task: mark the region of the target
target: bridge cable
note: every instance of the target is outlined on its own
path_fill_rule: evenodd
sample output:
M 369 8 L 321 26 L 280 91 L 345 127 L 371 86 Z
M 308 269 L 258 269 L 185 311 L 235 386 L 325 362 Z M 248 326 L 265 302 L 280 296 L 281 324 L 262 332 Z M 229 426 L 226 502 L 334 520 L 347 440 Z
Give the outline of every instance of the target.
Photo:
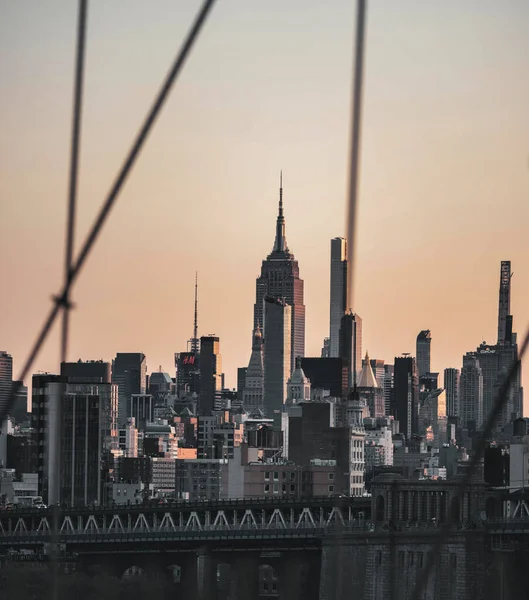
M 203 4 L 147 116 L 130 150 L 82 247 L 77 260 L 72 263 L 69 280 L 54 298 L 54 303 L 42 326 L 18 377 L 18 382 L 13 385 L 9 400 L 0 412 L 0 422 L 4 422 L 11 410 L 17 394 L 20 390 L 22 381 L 27 377 L 60 311 L 69 297 L 70 291 L 77 279 L 122 188 L 128 177 L 169 93 L 181 70 L 201 30 L 212 7 L 216 0 L 204 0 Z
M 78 7 L 78 20 L 74 88 L 70 164 L 65 247 L 65 267 L 64 284 L 65 288 L 64 301 L 62 305 L 61 363 L 67 361 L 67 354 L 69 338 L 69 319 L 72 306 L 70 300 L 70 284 L 74 245 L 79 163 L 83 90 L 85 57 L 87 10 L 88 10 L 88 0 L 79 0 Z M 53 506 L 51 540 L 52 564 L 52 600 L 58 600 L 58 566 L 60 506 Z M 60 402 L 65 401 L 62 396 Z

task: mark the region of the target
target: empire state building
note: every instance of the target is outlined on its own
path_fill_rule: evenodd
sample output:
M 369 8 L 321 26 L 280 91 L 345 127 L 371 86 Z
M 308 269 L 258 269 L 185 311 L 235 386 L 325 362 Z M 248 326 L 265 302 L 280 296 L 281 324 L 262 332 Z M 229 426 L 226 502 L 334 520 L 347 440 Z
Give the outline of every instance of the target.
M 291 348 L 290 373 L 294 370 L 296 356 L 304 357 L 305 347 L 305 317 L 304 294 L 304 283 L 299 274 L 298 262 L 288 248 L 285 232 L 285 219 L 283 213 L 283 198 L 282 177 L 281 175 L 279 201 L 279 210 L 276 225 L 276 232 L 273 250 L 262 263 L 261 274 L 256 281 L 256 301 L 254 307 L 254 331 L 259 327 L 264 333 L 264 342 L 266 346 L 267 332 L 263 317 L 263 301 L 268 297 L 284 299 L 285 303 L 291 306 Z

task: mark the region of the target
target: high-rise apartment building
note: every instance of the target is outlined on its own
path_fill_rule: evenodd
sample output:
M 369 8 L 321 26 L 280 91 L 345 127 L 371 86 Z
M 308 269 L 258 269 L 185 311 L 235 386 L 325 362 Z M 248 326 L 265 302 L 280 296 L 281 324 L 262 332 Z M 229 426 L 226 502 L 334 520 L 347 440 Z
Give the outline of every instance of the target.
M 347 244 L 345 238 L 333 238 L 331 242 L 330 277 L 330 357 L 340 357 L 340 330 L 342 318 L 346 312 L 347 304 Z
M 349 387 L 353 387 L 358 381 L 362 368 L 362 321 L 359 315 L 350 311 L 342 317 L 340 331 L 340 356 L 348 361 L 349 367 Z
M 460 377 L 460 371 L 455 368 L 446 368 L 444 371 L 444 386 L 446 394 L 446 417 L 459 417 L 459 399 Z
M 511 271 L 511 261 L 502 261 L 500 269 L 499 303 L 498 308 L 498 338 L 497 342 L 500 347 L 507 342 L 508 334 L 508 318 L 510 315 L 510 305 Z M 511 325 L 511 334 L 512 332 L 512 323 Z
M 415 358 L 410 356 L 395 357 L 394 368 L 394 416 L 399 421 L 400 427 L 400 432 L 404 434 L 409 441 L 411 435 L 417 431 L 419 404 L 419 392 L 418 375 Z
M 430 330 L 423 330 L 417 335 L 416 346 L 416 361 L 419 378 L 431 372 L 430 360 L 431 344 L 431 334 Z
M 243 395 L 243 404 L 246 409 L 251 412 L 264 408 L 264 347 L 262 333 L 258 326 L 253 335 L 252 353 L 246 372 Z
M 266 297 L 264 303 L 264 400 L 263 405 L 265 413 L 269 418 L 273 418 L 275 411 L 281 411 L 287 396 L 287 384 L 291 371 L 290 363 L 291 353 L 291 339 L 292 307 L 280 299 Z
M 220 342 L 219 337 L 213 336 L 203 336 L 200 340 L 200 366 L 201 378 L 199 402 L 198 408 L 200 416 L 209 416 L 217 408 L 220 401 L 220 395 L 223 388 L 222 365 L 222 358 L 220 352 Z
M 55 375 L 34 375 L 32 383 L 32 423 L 37 451 L 37 466 L 39 493 L 46 503 L 52 504 L 57 502 L 71 506 L 86 506 L 90 503 L 105 504 L 107 497 L 110 473 L 113 466 L 112 452 L 118 449 L 117 415 L 118 411 L 118 390 L 116 384 L 104 383 L 69 383 L 68 378 Z
M 261 274 L 256 281 L 256 301 L 254 307 L 254 331 L 259 327 L 264 332 L 264 301 L 267 297 L 283 299 L 285 303 L 291 306 L 291 321 L 290 330 L 291 336 L 290 349 L 289 376 L 294 368 L 295 358 L 299 356 L 303 357 L 305 352 L 305 317 L 304 294 L 304 281 L 300 278 L 298 264 L 288 247 L 285 232 L 285 220 L 283 212 L 282 182 L 280 188 L 279 211 L 276 224 L 276 234 L 273 250 L 262 263 Z
M 460 377 L 459 414 L 461 425 L 471 431 L 477 431 L 481 430 L 483 423 L 483 377 L 480 362 L 474 353 L 467 353 L 463 358 L 463 365 Z
M 112 365 L 112 382 L 118 385 L 119 402 L 118 403 L 118 419 L 121 426 L 126 425 L 127 415 L 127 408 L 131 394 L 145 394 L 147 385 L 147 369 L 146 358 L 143 353 L 118 353 Z

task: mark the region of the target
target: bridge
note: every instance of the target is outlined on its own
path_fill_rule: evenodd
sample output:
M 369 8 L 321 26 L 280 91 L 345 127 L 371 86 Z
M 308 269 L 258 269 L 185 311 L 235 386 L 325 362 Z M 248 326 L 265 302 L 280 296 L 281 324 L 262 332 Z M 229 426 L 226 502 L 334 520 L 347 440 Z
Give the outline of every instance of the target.
M 67 563 L 74 555 L 81 570 L 100 569 L 119 578 L 135 575 L 165 581 L 170 588 L 169 597 L 184 597 L 190 600 L 257 600 L 273 588 L 271 596 L 291 600 L 333 600 L 344 597 L 377 600 L 408 598 L 431 550 L 434 538 L 444 520 L 452 491 L 450 483 L 416 482 L 382 480 L 375 486 L 372 498 L 243 499 L 208 502 L 179 502 L 172 505 L 129 505 L 104 508 L 62 509 L 26 509 L 0 513 L 0 551 L 6 555 L 30 551 L 41 557 L 54 552 Z M 425 599 L 518 598 L 514 590 L 498 586 L 519 559 L 519 549 L 529 547 L 529 507 L 524 498 L 509 500 L 480 486 L 466 498 L 437 559 L 438 563 Z

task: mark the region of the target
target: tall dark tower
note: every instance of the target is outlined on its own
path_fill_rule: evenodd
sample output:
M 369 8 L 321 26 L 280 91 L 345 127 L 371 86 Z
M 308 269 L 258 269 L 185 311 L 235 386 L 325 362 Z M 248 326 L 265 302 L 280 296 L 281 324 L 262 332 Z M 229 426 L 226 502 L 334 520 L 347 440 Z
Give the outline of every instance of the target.
M 298 263 L 290 252 L 287 244 L 285 232 L 285 219 L 283 213 L 283 191 L 281 174 L 279 196 L 279 211 L 276 224 L 276 234 L 273 250 L 262 263 L 261 274 L 256 281 L 256 301 L 254 307 L 254 332 L 259 327 L 264 333 L 264 341 L 266 345 L 266 330 L 263 317 L 263 301 L 267 297 L 283 299 L 285 303 L 291 306 L 291 348 L 290 373 L 294 368 L 296 356 L 303 357 L 305 348 L 305 317 L 304 294 L 304 281 L 300 279 Z
M 499 296 L 498 319 L 498 338 L 497 342 L 499 346 L 504 346 L 507 340 L 508 328 L 507 322 L 510 315 L 510 306 L 511 268 L 511 261 L 501 261 Z M 510 327 L 512 333 L 512 320 Z

